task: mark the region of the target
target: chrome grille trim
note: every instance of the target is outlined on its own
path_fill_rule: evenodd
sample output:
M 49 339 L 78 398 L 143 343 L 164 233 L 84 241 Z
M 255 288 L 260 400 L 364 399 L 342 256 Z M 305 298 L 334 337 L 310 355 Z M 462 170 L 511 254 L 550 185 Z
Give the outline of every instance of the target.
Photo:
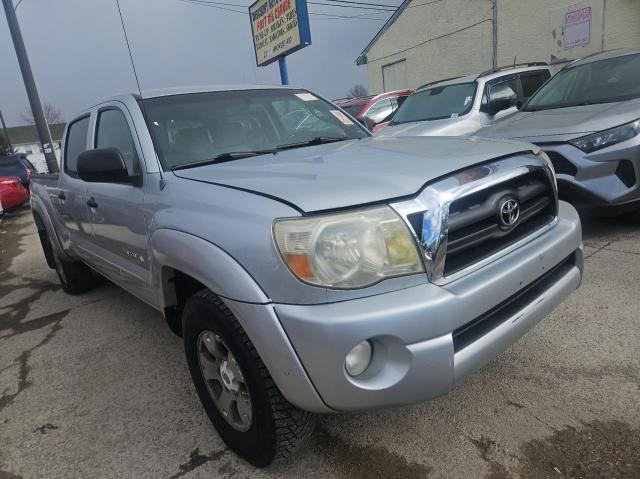
M 414 198 L 389 204 L 393 209 L 404 219 L 421 249 L 426 272 L 430 281 L 437 284 L 446 284 L 475 270 L 505 255 L 548 230 L 557 222 L 558 200 L 557 186 L 553 172 L 546 161 L 532 154 L 519 154 L 466 169 L 428 185 Z M 457 200 L 528 174 L 542 171 L 546 174 L 555 199 L 555 208 L 556 214 L 550 222 L 528 235 L 500 250 L 448 276 L 444 276 L 448 238 L 449 211 L 452 203 Z M 416 215 L 422 215 L 421 231 L 416 231 L 411 219 Z

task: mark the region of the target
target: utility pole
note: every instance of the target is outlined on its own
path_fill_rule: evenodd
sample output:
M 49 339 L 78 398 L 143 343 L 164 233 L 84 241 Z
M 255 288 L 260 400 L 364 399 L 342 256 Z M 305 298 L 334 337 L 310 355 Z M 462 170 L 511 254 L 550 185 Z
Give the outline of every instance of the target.
M 35 83 L 33 75 L 26 50 L 20 30 L 12 0 L 2 0 L 9 28 L 18 60 L 38 135 L 45 157 L 47 166 L 49 173 L 58 173 L 59 169 L 49 128 L 47 124 Z
M 492 0 L 492 48 L 493 68 L 497 68 L 497 25 L 497 0 Z
M 6 139 L 9 146 L 10 150 L 14 150 L 10 139 L 8 133 L 6 125 L 1 110 L 0 112 L 0 121 L 3 129 L 4 135 Z

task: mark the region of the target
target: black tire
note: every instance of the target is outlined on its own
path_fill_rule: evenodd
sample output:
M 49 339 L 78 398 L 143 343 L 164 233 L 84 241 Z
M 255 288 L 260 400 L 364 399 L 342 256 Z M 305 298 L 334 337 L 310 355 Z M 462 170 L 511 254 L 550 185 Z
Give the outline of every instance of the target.
M 266 467 L 274 460 L 291 455 L 313 432 L 314 425 L 314 416 L 291 405 L 281 394 L 253 345 L 237 320 L 221 299 L 209 290 L 202 290 L 187 301 L 183 313 L 183 323 L 182 327 L 185 350 L 188 364 L 196 390 L 205 410 L 217 431 L 228 447 L 241 457 L 256 467 Z M 252 421 L 247 432 L 241 432 L 231 426 L 219 411 L 210 394 L 199 365 L 198 352 L 199 338 L 204 331 L 210 331 L 219 335 L 235 358 L 242 372 L 251 400 Z
M 61 284 L 63 291 L 71 295 L 78 295 L 93 289 L 95 285 L 95 278 L 91 269 L 83 263 L 79 262 L 72 262 L 61 258 L 58 254 L 54 253 L 55 269 Z
M 634 212 L 629 215 L 632 220 L 639 224 L 640 224 L 640 210 Z

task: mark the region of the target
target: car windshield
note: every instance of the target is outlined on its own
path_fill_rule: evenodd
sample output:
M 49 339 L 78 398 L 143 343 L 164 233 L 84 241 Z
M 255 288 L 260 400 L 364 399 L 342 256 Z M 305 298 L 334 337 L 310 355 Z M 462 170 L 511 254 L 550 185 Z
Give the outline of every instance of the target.
M 476 88 L 476 82 L 465 83 L 442 86 L 437 86 L 416 92 L 407 98 L 398 110 L 393 118 L 393 124 L 421 121 L 427 121 L 448 118 L 454 118 L 469 112 L 472 106 Z
M 600 103 L 608 103 L 628 100 L 640 97 L 640 54 L 633 54 L 594 62 L 568 68 L 561 71 L 546 83 L 531 99 L 524 107 L 523 111 L 534 111 Z
M 370 135 L 364 129 L 333 105 L 304 90 L 274 89 L 195 93 L 160 97 L 143 100 L 146 117 L 159 156 L 164 168 L 169 169 L 182 168 L 210 162 L 229 161 L 249 156 L 286 149 L 297 148 L 329 142 L 363 138 Z

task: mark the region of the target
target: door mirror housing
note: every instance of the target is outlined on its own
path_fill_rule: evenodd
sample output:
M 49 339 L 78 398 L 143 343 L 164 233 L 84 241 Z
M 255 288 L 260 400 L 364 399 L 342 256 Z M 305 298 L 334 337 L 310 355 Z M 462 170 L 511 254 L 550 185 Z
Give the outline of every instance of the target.
M 501 111 L 511 108 L 514 104 L 514 99 L 509 97 L 502 97 L 493 99 L 489 102 L 487 110 L 490 115 L 494 115 Z
M 77 171 L 81 179 L 87 182 L 114 183 L 132 184 L 140 187 L 142 178 L 140 175 L 136 176 L 130 176 L 125 162 L 120 151 L 115 148 L 104 148 L 102 149 L 94 149 L 85 151 L 79 155 L 77 163 Z

